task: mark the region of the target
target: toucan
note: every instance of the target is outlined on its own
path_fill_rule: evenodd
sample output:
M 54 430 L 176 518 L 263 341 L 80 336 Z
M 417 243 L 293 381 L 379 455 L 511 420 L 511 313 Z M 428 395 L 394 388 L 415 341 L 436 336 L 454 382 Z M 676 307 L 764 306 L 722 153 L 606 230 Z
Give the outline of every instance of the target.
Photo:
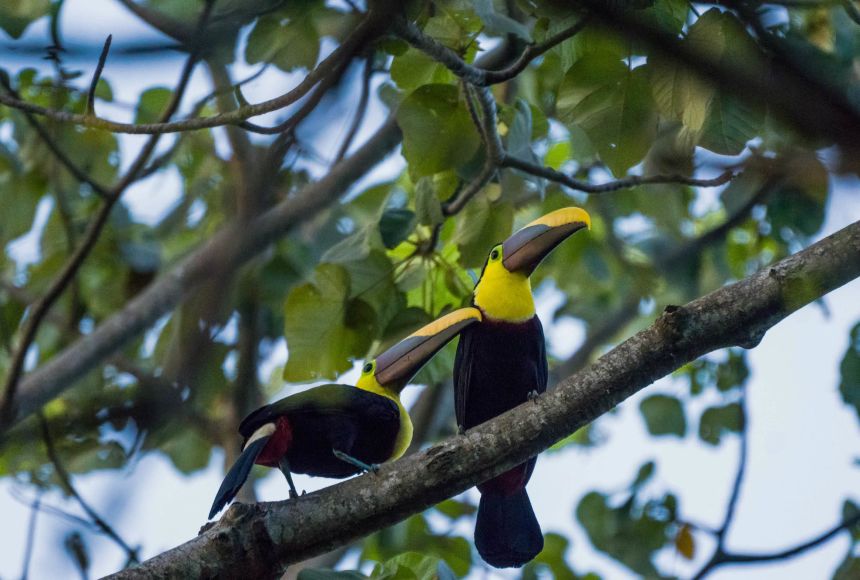
M 456 418 L 461 431 L 474 427 L 543 393 L 547 388 L 548 372 L 543 328 L 535 310 L 529 277 L 541 261 L 560 243 L 578 230 L 590 227 L 590 215 L 580 208 L 569 207 L 554 211 L 528 224 L 491 249 L 472 295 L 472 305 L 481 311 L 482 318 L 480 322 L 463 329 L 456 353 L 454 372 L 455 404 Z M 475 541 L 478 552 L 487 563 L 497 568 L 520 567 L 534 558 L 543 548 L 543 536 L 525 488 L 537 460 L 533 458 L 477 486 L 481 496 L 476 518 Z
M 400 400 L 400 392 L 428 360 L 464 328 L 481 320 L 480 311 L 474 308 L 460 308 L 421 328 L 364 365 L 356 386 L 333 384 L 320 385 L 255 410 L 240 423 L 239 432 L 244 437 L 243 450 L 221 484 L 209 513 L 210 519 L 236 496 L 254 464 L 279 468 L 287 479 L 291 498 L 299 496 L 291 477 L 292 472 L 334 478 L 343 478 L 365 471 L 377 471 L 378 464 L 401 457 L 411 442 L 413 427 L 408 414 Z

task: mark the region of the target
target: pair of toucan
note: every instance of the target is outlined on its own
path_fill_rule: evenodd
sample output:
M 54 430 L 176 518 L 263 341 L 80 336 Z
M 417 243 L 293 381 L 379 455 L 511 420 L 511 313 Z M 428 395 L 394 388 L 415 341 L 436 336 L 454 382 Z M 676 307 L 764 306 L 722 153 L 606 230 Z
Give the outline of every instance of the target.
M 459 309 L 425 326 L 365 364 L 355 387 L 335 384 L 321 385 L 262 407 L 245 418 L 238 429 L 245 440 L 243 451 L 224 479 L 209 514 L 210 519 L 236 495 L 254 464 L 280 468 L 289 483 L 291 498 L 297 495 L 290 472 L 338 478 L 376 469 L 377 464 L 401 457 L 412 439 L 412 423 L 398 395 L 418 370 L 455 335 L 460 334 L 454 369 L 456 419 L 461 429 L 469 429 L 529 400 L 546 389 L 548 376 L 543 329 L 536 315 L 529 277 L 538 264 L 561 242 L 579 229 L 590 227 L 590 217 L 584 210 L 572 207 L 556 210 L 534 221 L 491 249 L 472 297 L 472 307 Z M 543 537 L 525 489 L 537 461 L 535 457 L 478 486 L 481 494 L 475 530 L 475 544 L 484 561 L 496 567 L 520 567 L 532 559 L 543 549 Z

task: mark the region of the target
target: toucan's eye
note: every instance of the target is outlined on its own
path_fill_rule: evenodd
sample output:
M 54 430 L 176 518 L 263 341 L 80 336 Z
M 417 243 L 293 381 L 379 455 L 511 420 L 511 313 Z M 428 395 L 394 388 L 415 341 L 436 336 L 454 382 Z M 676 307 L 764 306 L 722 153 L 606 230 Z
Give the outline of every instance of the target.
M 500 253 L 501 252 L 497 249 L 493 249 L 490 255 L 490 259 L 494 261 L 499 259 Z
M 369 362 L 364 365 L 363 370 L 364 373 L 369 373 L 371 372 L 373 368 L 373 364 L 370 362 Z

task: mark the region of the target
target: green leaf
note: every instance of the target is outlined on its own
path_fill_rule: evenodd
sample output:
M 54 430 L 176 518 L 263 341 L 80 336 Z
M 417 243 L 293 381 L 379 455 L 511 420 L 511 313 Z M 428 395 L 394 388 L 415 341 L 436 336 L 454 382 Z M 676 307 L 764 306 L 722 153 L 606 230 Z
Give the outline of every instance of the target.
M 729 350 L 728 360 L 717 367 L 716 384 L 719 390 L 725 392 L 744 385 L 749 377 L 749 369 L 747 365 L 745 353 L 734 350 Z
M 48 13 L 50 9 L 50 0 L 5 0 L 0 6 L 0 27 L 4 30 L 14 39 L 20 38 L 29 25 Z
M 381 218 L 379 224 L 379 230 L 384 246 L 390 249 L 395 247 L 408 237 L 414 229 L 416 221 L 416 216 L 414 212 L 410 210 L 401 208 L 386 209 Z
M 850 335 L 848 348 L 845 353 L 840 364 L 841 379 L 839 389 L 843 401 L 848 405 L 852 406 L 857 414 L 860 421 L 860 322 L 852 328 Z
M 747 142 L 761 134 L 765 119 L 765 109 L 747 100 L 741 99 L 734 95 L 721 92 L 711 100 L 706 122 L 703 129 L 700 145 L 716 153 L 728 155 L 738 155 L 745 147 Z
M 421 225 L 434 226 L 443 223 L 444 219 L 441 203 L 437 194 L 433 178 L 427 177 L 423 177 L 418 182 L 415 189 L 415 198 L 416 218 Z
M 503 241 L 510 235 L 513 225 L 513 206 L 509 203 L 491 203 L 485 195 L 478 195 L 468 203 L 456 224 L 456 229 L 453 240 L 457 243 L 460 253 L 460 264 L 465 268 L 479 268 L 483 266 L 489 252 L 494 245 Z
M 446 563 L 438 557 L 428 556 L 413 552 L 408 552 L 390 559 L 383 563 L 376 566 L 370 578 L 385 580 L 456 580 L 457 577 Z
M 448 499 L 434 506 L 435 509 L 452 520 L 458 519 L 462 517 L 474 514 L 477 510 L 476 506 L 470 503 L 453 499 Z
M 263 62 L 272 63 L 280 69 L 287 72 L 297 69 L 312 69 L 318 60 L 320 40 L 311 9 L 317 2 L 293 3 L 292 7 L 277 13 L 259 18 L 248 38 L 245 53 L 245 58 L 249 65 Z
M 412 91 L 423 85 L 434 84 L 451 84 L 455 77 L 448 69 L 418 49 L 410 48 L 406 52 L 395 57 L 392 61 L 390 72 L 391 78 L 402 91 Z
M 585 131 L 602 159 L 616 176 L 624 175 L 630 167 L 639 163 L 647 152 L 656 135 L 657 121 L 647 83 L 648 65 L 639 67 L 631 71 L 615 54 L 608 52 L 590 52 L 579 59 L 567 72 L 560 86 L 557 103 L 560 119 L 570 126 L 578 125 Z
M 731 403 L 725 406 L 709 408 L 702 414 L 699 425 L 699 437 L 704 441 L 712 445 L 717 445 L 720 441 L 723 435 L 728 432 L 739 432 L 743 429 L 741 408 L 738 403 Z
M 787 174 L 780 188 L 768 198 L 767 208 L 769 221 L 776 232 L 781 235 L 783 228 L 805 236 L 812 236 L 820 230 L 824 223 L 826 204 L 829 192 L 829 173 L 814 152 L 803 152 L 791 156 L 786 162 Z
M 335 378 L 338 374 L 351 368 L 351 359 L 364 355 L 372 342 L 374 313 L 365 302 L 350 299 L 350 278 L 345 268 L 332 264 L 321 264 L 316 268 L 313 281 L 296 287 L 291 291 L 285 302 L 285 333 L 289 355 L 284 371 L 284 379 L 288 381 L 303 381 Z
M 135 124 L 151 123 L 155 123 L 159 121 L 161 116 L 172 96 L 172 90 L 162 87 L 156 87 L 145 90 L 141 95 L 136 109 Z
M 671 522 L 666 519 L 658 519 L 647 509 L 637 509 L 632 498 L 618 507 L 611 507 L 609 496 L 594 491 L 585 495 L 577 506 L 576 517 L 582 525 L 595 548 L 609 555 L 639 574 L 648 577 L 660 577 L 652 562 L 653 555 L 667 543 L 667 531 Z M 667 507 L 669 495 L 660 503 L 662 507 Z
M 664 395 L 653 395 L 643 400 L 640 404 L 640 410 L 645 420 L 649 433 L 654 436 L 671 435 L 682 437 L 686 434 L 686 421 L 683 406 L 677 398 Z
M 434 84 L 421 86 L 403 100 L 397 113 L 397 120 L 403 132 L 403 154 L 409 164 L 409 172 L 416 178 L 463 165 L 470 160 L 478 148 L 480 139 L 467 111 L 460 99 L 457 87 L 449 85 Z
M 643 485 L 652 478 L 656 468 L 654 461 L 649 461 L 641 466 L 631 486 L 632 489 L 637 489 Z
M 211 449 L 211 443 L 202 437 L 196 429 L 178 429 L 171 437 L 167 439 L 158 448 L 167 455 L 177 469 L 184 474 L 188 474 L 204 468 L 208 465 Z

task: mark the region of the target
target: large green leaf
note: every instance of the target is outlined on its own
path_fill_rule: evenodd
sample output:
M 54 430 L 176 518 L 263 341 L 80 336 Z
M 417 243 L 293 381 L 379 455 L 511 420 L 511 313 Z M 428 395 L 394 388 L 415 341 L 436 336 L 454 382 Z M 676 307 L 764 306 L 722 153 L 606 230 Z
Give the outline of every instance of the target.
M 485 195 L 478 195 L 467 205 L 458 222 L 454 238 L 459 247 L 460 255 L 460 264 L 465 268 L 479 268 L 483 266 L 488 254 L 494 245 L 502 242 L 510 235 L 513 224 L 513 208 L 511 204 L 502 202 L 496 203 L 491 202 Z
M 739 403 L 731 403 L 724 406 L 719 406 L 711 407 L 705 410 L 701 417 L 699 425 L 699 435 L 702 440 L 712 445 L 717 445 L 725 433 L 732 432 L 739 432 L 744 428 L 743 423 L 743 417 Z
M 457 577 L 446 563 L 438 557 L 429 556 L 413 552 L 409 552 L 397 556 L 377 565 L 374 569 L 371 577 L 380 580 L 456 580 Z
M 674 497 L 668 496 L 654 503 L 662 509 L 655 512 L 663 517 L 659 518 L 648 509 L 639 509 L 635 504 L 633 497 L 617 507 L 611 507 L 613 503 L 607 495 L 592 491 L 584 496 L 576 508 L 576 516 L 595 548 L 609 555 L 639 574 L 651 578 L 660 577 L 652 561 L 653 556 L 669 541 L 667 534 L 671 520 L 674 519 Z
M 686 421 L 683 406 L 677 398 L 665 395 L 653 395 L 640 402 L 640 410 L 646 423 L 649 433 L 654 436 L 669 435 L 684 437 L 686 430 Z
M 560 119 L 569 125 L 577 125 L 586 131 L 591 142 L 597 149 L 601 158 L 615 175 L 624 175 L 630 167 L 639 163 L 647 152 L 656 134 L 657 120 L 647 81 L 648 65 L 631 70 L 615 54 L 608 52 L 591 52 L 583 56 L 568 70 L 559 89 L 557 105 Z
M 353 358 L 363 356 L 369 347 L 373 336 L 373 311 L 365 302 L 350 299 L 350 279 L 346 269 L 336 264 L 321 264 L 316 268 L 313 281 L 296 287 L 290 293 L 285 302 L 285 335 L 290 356 L 284 369 L 284 379 L 290 381 L 302 381 L 332 378 L 349 369 Z
M 288 3 L 285 10 L 259 18 L 248 38 L 244 56 L 250 65 L 262 62 L 272 63 L 280 69 L 288 72 L 297 69 L 312 69 L 319 58 L 320 39 L 313 16 L 313 10 L 319 2 L 304 2 Z
M 4 0 L 0 6 L 0 27 L 4 30 L 13 38 L 18 38 L 22 35 L 29 25 L 48 13 L 50 8 L 50 0 Z
M 480 142 L 480 138 L 460 97 L 457 87 L 443 84 L 432 84 L 419 87 L 404 99 L 397 113 L 397 120 L 403 132 L 403 153 L 409 164 L 409 172 L 417 178 L 464 165 L 475 153 Z

